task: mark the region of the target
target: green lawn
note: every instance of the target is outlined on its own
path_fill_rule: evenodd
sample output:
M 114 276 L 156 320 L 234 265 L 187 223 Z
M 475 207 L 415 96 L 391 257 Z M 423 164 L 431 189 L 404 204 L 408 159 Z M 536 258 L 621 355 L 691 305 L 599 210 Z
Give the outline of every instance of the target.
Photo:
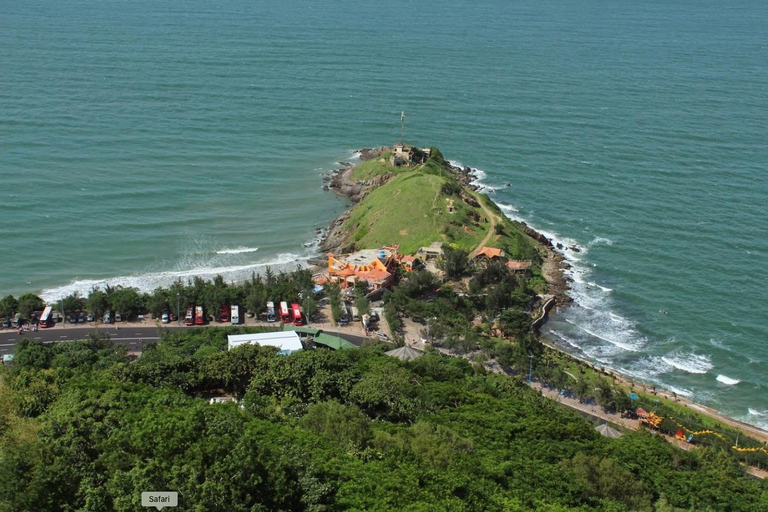
M 352 176 L 354 179 L 362 181 L 370 179 L 374 177 L 389 173 L 396 174 L 408 168 L 394 167 L 389 164 L 389 160 L 392 153 L 390 152 L 386 152 L 379 157 L 361 163 L 355 166 Z

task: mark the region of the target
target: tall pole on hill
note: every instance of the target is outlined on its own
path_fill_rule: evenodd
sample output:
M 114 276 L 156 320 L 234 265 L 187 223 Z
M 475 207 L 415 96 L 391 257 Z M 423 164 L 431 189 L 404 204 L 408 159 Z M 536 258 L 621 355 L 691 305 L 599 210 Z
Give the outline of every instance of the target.
M 404 111 L 401 111 L 401 141 L 404 145 L 405 129 L 405 115 Z

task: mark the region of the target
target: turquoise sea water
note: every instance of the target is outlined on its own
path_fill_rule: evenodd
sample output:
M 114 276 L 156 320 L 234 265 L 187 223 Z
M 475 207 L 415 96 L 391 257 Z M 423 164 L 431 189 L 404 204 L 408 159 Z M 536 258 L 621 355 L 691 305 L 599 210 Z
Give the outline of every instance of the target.
M 50 298 L 106 281 L 149 289 L 180 276 L 222 274 L 235 280 L 269 264 L 292 264 L 313 254 L 314 227 L 327 225 L 347 204 L 321 189 L 321 175 L 352 156 L 354 148 L 392 143 L 399 138 L 399 113 L 406 110 L 408 142 L 438 145 L 447 157 L 482 170 L 484 183 L 509 214 L 584 250 L 572 254 L 575 306 L 556 314 L 546 329 L 550 337 L 578 353 L 642 379 L 668 387 L 733 416 L 766 427 L 768 423 L 767 235 L 768 161 L 768 4 L 760 0 L 644 2 L 560 1 L 515 2 L 401 1 L 276 2 L 248 1 L 202 2 L 7 0 L 0 19 L 0 294 L 37 290 Z

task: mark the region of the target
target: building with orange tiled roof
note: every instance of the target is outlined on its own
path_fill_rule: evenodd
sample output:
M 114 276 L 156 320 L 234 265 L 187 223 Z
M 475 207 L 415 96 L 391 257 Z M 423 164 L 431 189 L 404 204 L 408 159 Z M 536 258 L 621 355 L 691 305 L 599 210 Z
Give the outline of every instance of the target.
M 504 258 L 505 254 L 502 250 L 497 248 L 484 247 L 474 256 L 477 258 L 483 256 L 491 260 L 494 260 Z
M 387 246 L 380 249 L 368 249 L 349 254 L 338 256 L 332 253 L 328 253 L 328 270 L 324 280 L 328 282 L 338 282 L 342 288 L 350 288 L 360 281 L 365 282 L 374 290 L 390 286 L 394 279 L 394 272 L 398 266 L 399 256 L 397 252 L 398 246 Z

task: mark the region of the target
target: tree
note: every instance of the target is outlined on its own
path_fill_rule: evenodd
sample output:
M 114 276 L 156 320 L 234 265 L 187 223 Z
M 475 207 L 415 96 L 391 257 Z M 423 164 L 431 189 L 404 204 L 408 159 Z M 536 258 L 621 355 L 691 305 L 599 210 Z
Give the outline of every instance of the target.
M 130 287 L 128 288 L 121 288 L 114 291 L 109 299 L 112 307 L 115 312 L 119 312 L 128 319 L 134 317 L 143 309 L 143 305 L 141 301 L 141 296 L 135 288 Z
M 20 296 L 18 300 L 18 307 L 17 312 L 21 314 L 21 317 L 27 320 L 31 318 L 33 312 L 42 310 L 45 306 L 44 301 L 38 296 L 32 293 L 28 293 Z
M 518 338 L 531 331 L 531 316 L 524 311 L 513 309 L 503 311 L 498 318 L 497 323 L 502 332 L 507 336 Z
M 62 306 L 64 314 L 72 314 L 77 312 L 82 311 L 86 308 L 87 300 L 79 295 L 80 294 L 76 291 L 68 296 L 62 299 Z
M 104 291 L 94 288 L 89 294 L 87 301 L 87 307 L 97 318 L 101 318 L 109 307 L 109 303 L 107 295 Z
M 441 258 L 437 261 L 437 265 L 440 270 L 442 270 L 449 279 L 457 279 L 465 275 L 469 267 L 469 253 L 462 249 L 455 249 L 446 244 L 442 244 L 442 249 L 443 253 Z
M 169 291 L 161 287 L 157 287 L 151 294 L 146 294 L 144 298 L 145 305 L 149 312 L 156 317 L 160 317 L 163 313 L 172 309 L 170 302 L 174 302 L 173 307 L 174 309 L 176 306 L 175 301 L 170 301 Z
M 370 420 L 360 409 L 354 406 L 343 405 L 335 401 L 329 401 L 310 405 L 306 415 L 298 422 L 301 427 L 332 439 L 341 445 L 350 445 L 356 447 L 362 447 L 370 436 Z
M 393 334 L 401 328 L 402 323 L 398 315 L 397 311 L 391 302 L 386 304 L 383 311 L 385 319 L 390 328 L 390 330 Z
M 0 301 L 0 317 L 9 317 L 13 316 L 16 312 L 18 308 L 19 303 L 13 295 L 8 295 L 1 300 Z

